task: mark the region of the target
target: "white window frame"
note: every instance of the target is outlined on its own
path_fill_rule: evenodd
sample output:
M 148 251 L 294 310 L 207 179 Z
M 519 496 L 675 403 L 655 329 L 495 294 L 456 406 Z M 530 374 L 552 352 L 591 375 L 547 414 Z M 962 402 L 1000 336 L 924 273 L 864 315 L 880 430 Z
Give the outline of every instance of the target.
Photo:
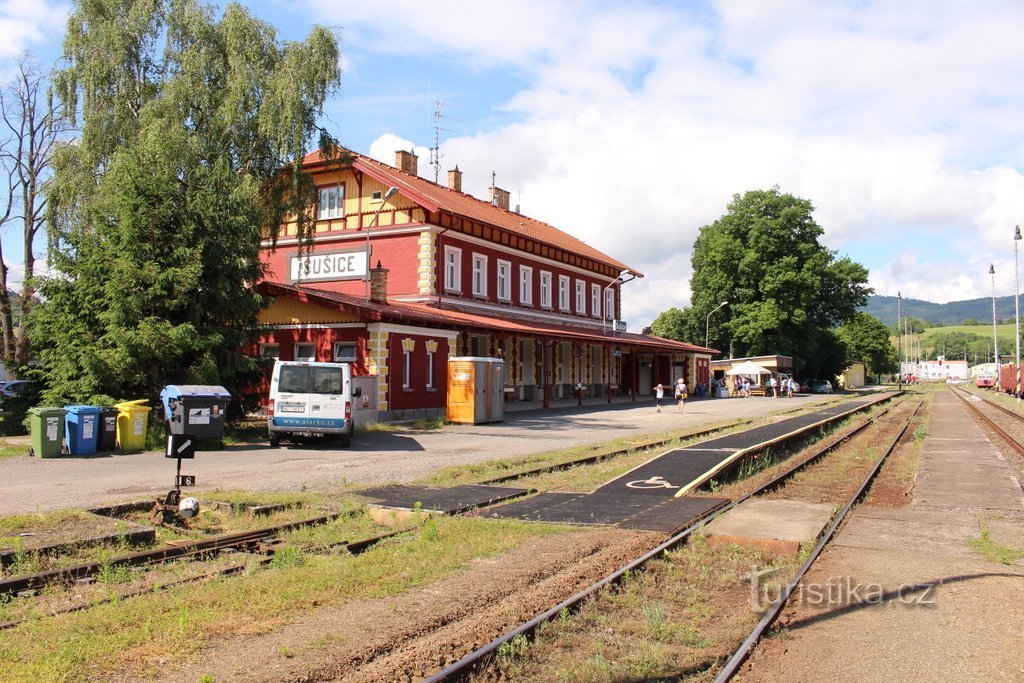
M 294 344 L 293 352 L 295 361 L 303 361 L 312 362 L 316 361 L 316 347 L 315 343 L 309 342 L 303 342 Z M 300 353 L 300 350 L 305 350 L 308 349 L 310 353 Z
M 269 359 L 269 358 L 280 359 L 280 343 L 261 343 L 259 347 L 260 353 L 260 358 Z
M 570 309 L 570 280 L 569 276 L 559 275 L 559 288 L 558 292 L 559 296 L 559 309 L 567 313 Z
M 333 358 L 334 362 L 356 362 L 358 359 L 358 345 L 354 342 L 335 342 L 333 346 Z M 342 353 L 342 349 L 351 349 L 351 353 Z
M 512 266 L 511 262 L 503 260 L 497 260 L 497 290 L 496 294 L 498 299 L 502 301 L 510 302 L 512 297 L 511 290 L 511 280 Z
M 344 217 L 344 184 L 337 184 L 318 188 L 318 211 L 317 216 L 318 220 L 327 220 Z
M 575 285 L 576 313 L 582 315 L 586 315 L 586 303 L 585 282 L 582 280 L 576 280 Z
M 426 369 L 426 389 L 434 389 L 434 373 L 435 351 L 427 351 L 426 358 L 427 362 Z
M 462 277 L 461 273 L 462 255 L 462 250 L 456 247 L 446 246 L 444 249 L 444 287 L 447 292 L 461 293 L 462 289 Z
M 472 257 L 472 293 L 474 296 L 487 297 L 487 266 L 488 256 L 474 253 Z
M 547 271 L 540 271 L 540 307 L 550 309 L 552 306 L 552 273 Z
M 525 305 L 532 306 L 532 283 L 533 267 L 521 265 L 519 269 L 520 275 L 520 304 Z
M 615 291 L 614 287 L 609 287 L 605 292 L 605 303 L 604 320 L 614 320 L 615 304 Z
M 591 305 L 592 309 L 591 313 L 592 317 L 599 318 L 601 317 L 601 312 L 600 308 L 601 300 L 601 286 L 598 284 L 591 284 Z

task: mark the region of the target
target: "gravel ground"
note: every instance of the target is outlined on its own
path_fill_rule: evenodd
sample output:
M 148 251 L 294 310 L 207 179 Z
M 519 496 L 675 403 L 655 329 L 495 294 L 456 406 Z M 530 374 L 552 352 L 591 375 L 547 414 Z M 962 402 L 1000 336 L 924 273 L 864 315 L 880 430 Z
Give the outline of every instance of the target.
M 221 451 L 200 451 L 194 461 L 183 460 L 182 473 L 197 476 L 197 488 L 187 490 L 197 495 L 218 489 L 275 490 L 328 489 L 343 483 L 378 484 L 419 480 L 441 467 L 482 462 L 499 458 L 522 457 L 555 449 L 599 443 L 621 438 L 696 428 L 723 421 L 776 413 L 821 402 L 825 397 L 804 395 L 789 399 L 755 398 L 689 400 L 682 415 L 671 404 L 658 414 L 650 401 L 507 414 L 505 422 L 485 425 L 451 425 L 432 431 L 375 432 L 358 434 L 350 448 L 287 446 L 273 450 L 266 443 L 234 446 Z M 19 456 L 0 459 L 0 515 L 106 504 L 162 497 L 174 485 L 175 461 L 158 452 L 40 459 Z

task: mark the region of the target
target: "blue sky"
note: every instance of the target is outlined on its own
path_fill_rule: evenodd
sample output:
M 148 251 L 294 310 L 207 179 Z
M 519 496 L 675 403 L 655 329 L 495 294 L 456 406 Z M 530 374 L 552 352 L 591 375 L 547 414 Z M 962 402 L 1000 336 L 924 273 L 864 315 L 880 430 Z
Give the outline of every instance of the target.
M 775 186 L 813 202 L 826 246 L 867 266 L 876 293 L 942 302 L 990 296 L 989 263 L 995 263 L 997 295 L 1014 293 L 1013 225 L 1024 223 L 1024 4 L 1016 0 L 919 1 L 724 0 L 720 2 L 520 0 L 513 4 L 476 0 L 337 2 L 333 0 L 266 0 L 243 4 L 279 29 L 281 39 L 301 39 L 314 22 L 334 27 L 341 39 L 343 77 L 340 91 L 322 121 L 350 148 L 393 164 L 395 149 L 416 147 L 423 177 L 434 178 L 427 149 L 433 144 L 433 101 L 443 101 L 442 174 L 458 163 L 466 191 L 483 198 L 492 172 L 525 214 L 552 223 L 646 274 L 623 290 L 624 317 L 635 331 L 668 307 L 689 305 L 690 251 L 700 228 L 721 216 L 733 194 Z M 27 49 L 45 63 L 58 55 L 67 6 L 43 0 L 29 3 L 0 0 L 0 60 Z

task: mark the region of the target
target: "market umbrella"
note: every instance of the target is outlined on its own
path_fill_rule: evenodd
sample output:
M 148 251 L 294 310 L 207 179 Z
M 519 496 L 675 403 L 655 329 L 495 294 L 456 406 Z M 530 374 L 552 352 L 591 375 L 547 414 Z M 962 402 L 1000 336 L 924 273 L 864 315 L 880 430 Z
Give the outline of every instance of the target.
M 738 365 L 734 366 L 726 372 L 726 375 L 759 375 L 772 374 L 771 371 L 750 361 L 746 361 Z

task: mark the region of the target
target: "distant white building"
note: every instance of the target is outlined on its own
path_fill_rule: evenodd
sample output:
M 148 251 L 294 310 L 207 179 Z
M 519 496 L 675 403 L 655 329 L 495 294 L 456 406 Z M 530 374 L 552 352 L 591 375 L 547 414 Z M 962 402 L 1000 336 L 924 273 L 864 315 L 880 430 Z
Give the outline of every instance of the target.
M 943 381 L 954 379 L 966 381 L 972 375 L 966 360 L 949 360 L 941 356 L 936 361 L 909 361 L 901 363 L 901 371 L 904 376 L 913 375 L 921 381 Z
M 998 375 L 997 366 L 994 362 L 976 364 L 970 368 L 970 376 L 973 381 L 980 377 L 990 377 L 994 378 Z

